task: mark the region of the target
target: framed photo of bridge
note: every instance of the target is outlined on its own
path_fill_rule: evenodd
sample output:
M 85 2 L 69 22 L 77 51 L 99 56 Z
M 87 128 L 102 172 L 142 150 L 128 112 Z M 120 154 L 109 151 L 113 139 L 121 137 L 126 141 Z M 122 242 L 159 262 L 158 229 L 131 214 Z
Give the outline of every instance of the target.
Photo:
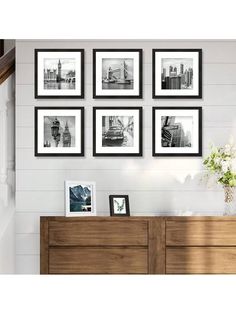
M 35 49 L 35 98 L 84 98 L 84 49 Z
M 35 156 L 84 156 L 84 107 L 35 107 Z
M 142 49 L 93 49 L 93 98 L 142 98 L 142 90 L 143 86 L 142 79 Z
M 142 107 L 93 107 L 93 156 L 142 156 Z
M 202 49 L 153 49 L 153 98 L 202 98 Z
M 202 107 L 153 107 L 153 156 L 202 156 Z

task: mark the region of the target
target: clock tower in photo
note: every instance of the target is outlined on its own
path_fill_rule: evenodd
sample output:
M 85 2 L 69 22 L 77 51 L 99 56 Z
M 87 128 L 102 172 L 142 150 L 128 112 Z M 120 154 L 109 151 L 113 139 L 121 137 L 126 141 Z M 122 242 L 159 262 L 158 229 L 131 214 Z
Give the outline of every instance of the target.
M 63 133 L 63 147 L 71 147 L 71 134 L 69 130 L 68 124 L 66 121 L 65 129 Z
M 58 67 L 58 72 L 57 81 L 60 82 L 62 78 L 61 75 L 61 67 L 62 67 L 60 59 L 59 58 Z

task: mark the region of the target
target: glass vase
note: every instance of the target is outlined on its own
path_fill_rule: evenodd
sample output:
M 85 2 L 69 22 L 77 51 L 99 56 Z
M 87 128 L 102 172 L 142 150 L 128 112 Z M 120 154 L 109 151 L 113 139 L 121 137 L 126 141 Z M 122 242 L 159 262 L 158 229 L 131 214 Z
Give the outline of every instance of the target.
M 236 211 L 235 194 L 235 187 L 225 186 L 224 187 L 224 194 L 225 198 L 224 207 L 224 216 L 234 216 L 236 215 Z

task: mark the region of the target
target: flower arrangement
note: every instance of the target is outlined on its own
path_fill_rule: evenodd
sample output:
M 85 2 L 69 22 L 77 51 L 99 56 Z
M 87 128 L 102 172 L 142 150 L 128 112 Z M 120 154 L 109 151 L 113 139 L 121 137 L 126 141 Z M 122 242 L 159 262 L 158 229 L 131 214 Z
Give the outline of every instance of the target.
M 223 147 L 217 147 L 213 145 L 211 145 L 211 152 L 209 156 L 204 159 L 203 163 L 205 167 L 208 171 L 208 175 L 212 174 L 216 176 L 216 180 L 217 182 L 225 187 L 236 187 L 236 168 L 235 170 L 236 162 L 236 149 L 232 140 L 231 140 L 229 144 L 227 144 Z

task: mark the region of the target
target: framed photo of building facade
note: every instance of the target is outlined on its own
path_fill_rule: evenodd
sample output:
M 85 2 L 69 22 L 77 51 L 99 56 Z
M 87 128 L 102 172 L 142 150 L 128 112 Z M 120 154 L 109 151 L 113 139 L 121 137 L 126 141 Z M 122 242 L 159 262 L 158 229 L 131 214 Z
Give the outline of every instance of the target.
M 82 216 L 92 216 L 96 215 L 96 188 L 95 182 L 79 181 L 65 181 L 65 216 L 71 217 Z
M 142 107 L 93 107 L 93 156 L 142 156 Z
M 93 49 L 93 98 L 142 98 L 142 49 Z
M 84 107 L 35 107 L 35 156 L 84 156 Z
M 202 49 L 153 49 L 153 98 L 202 98 Z
M 111 195 L 109 196 L 110 210 L 110 215 L 113 216 L 130 216 L 129 199 L 128 195 Z
M 202 107 L 153 107 L 153 156 L 202 156 Z
M 35 49 L 35 98 L 84 98 L 84 49 Z

